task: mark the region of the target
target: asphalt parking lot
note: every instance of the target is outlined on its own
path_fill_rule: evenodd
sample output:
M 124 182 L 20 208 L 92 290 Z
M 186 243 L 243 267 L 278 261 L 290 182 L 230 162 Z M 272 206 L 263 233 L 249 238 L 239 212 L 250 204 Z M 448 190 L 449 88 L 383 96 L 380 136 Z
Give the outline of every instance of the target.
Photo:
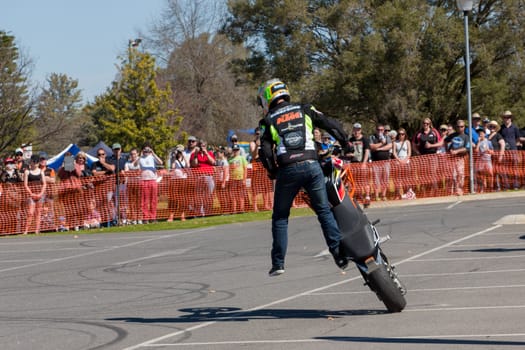
M 381 219 L 377 229 L 393 238 L 383 246 L 408 289 L 406 310 L 390 315 L 379 300 L 364 285 L 354 266 L 341 274 L 327 254 L 315 216 L 290 219 L 290 242 L 285 275 L 269 278 L 270 223 L 266 221 L 192 230 L 88 235 L 4 237 L 0 241 L 0 274 L 2 281 L 0 304 L 0 332 L 2 349 L 48 349 L 52 350 L 101 349 L 301 349 L 509 349 L 525 347 L 525 332 L 522 324 L 525 305 L 525 234 L 524 191 L 496 194 L 382 203 L 366 210 L 370 220 Z

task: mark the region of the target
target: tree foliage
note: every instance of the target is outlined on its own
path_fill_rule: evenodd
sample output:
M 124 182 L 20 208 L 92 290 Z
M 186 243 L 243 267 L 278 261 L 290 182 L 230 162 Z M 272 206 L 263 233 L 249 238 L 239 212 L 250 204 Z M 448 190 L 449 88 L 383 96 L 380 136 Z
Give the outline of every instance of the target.
M 12 151 L 16 147 L 23 143 L 28 143 L 32 142 L 30 133 L 32 125 L 34 121 L 32 114 L 33 101 L 30 95 L 28 79 L 30 65 L 30 61 L 21 56 L 19 50 L 15 44 L 15 38 L 4 31 L 0 31 L 0 153 L 7 150 Z
M 78 137 L 82 134 L 81 105 L 81 93 L 78 87 L 78 81 L 71 78 L 64 74 L 52 73 L 46 80 L 47 86 L 43 88 L 37 100 L 37 104 L 35 110 L 35 137 L 33 141 L 33 146 L 37 146 L 38 149 L 42 149 L 53 154 L 62 150 L 64 146 L 70 143 L 78 143 Z
M 141 147 L 147 142 L 151 144 L 159 156 L 164 157 L 170 149 L 175 146 L 178 141 L 175 136 L 179 129 L 182 118 L 170 102 L 171 90 L 169 85 L 162 87 L 158 84 L 154 58 L 150 54 L 141 52 L 136 48 L 130 47 L 128 51 L 128 57 L 123 59 L 119 72 L 120 78 L 114 82 L 111 88 L 104 94 L 96 98 L 94 104 L 88 107 L 87 111 L 92 117 L 95 125 L 99 132 L 98 136 L 107 143 L 119 142 L 126 150 L 132 147 Z
M 297 99 L 313 101 L 320 109 L 340 118 L 353 121 L 389 123 L 395 127 L 403 126 L 411 130 L 419 127 L 422 117 L 431 116 L 436 124 L 466 117 L 465 84 L 465 46 L 463 26 L 463 13 L 457 10 L 455 0 L 394 0 L 390 1 L 322 0 L 243 1 L 229 0 L 228 5 L 230 15 L 222 30 L 234 43 L 243 43 L 251 52 L 246 59 L 237 61 L 238 69 L 257 81 L 276 76 L 288 82 Z M 522 64 L 524 40 L 524 8 L 521 1 L 480 0 L 469 16 L 470 50 L 472 93 L 472 110 L 496 119 L 505 109 L 511 109 L 517 116 L 525 112 L 522 94 L 524 84 Z
M 184 118 L 182 128 L 185 132 L 207 140 L 212 144 L 225 144 L 229 130 L 254 128 L 260 116 L 254 103 L 255 87 L 243 84 L 244 78 L 234 74 L 231 69 L 232 60 L 246 58 L 246 50 L 239 45 L 233 45 L 225 36 L 216 33 L 218 24 L 224 17 L 224 10 L 220 2 L 209 0 L 168 0 L 166 9 L 147 37 L 146 44 L 155 52 L 164 52 L 163 56 L 168 57 L 162 70 L 159 75 L 163 81 L 169 82 L 173 89 L 173 104 L 177 106 Z

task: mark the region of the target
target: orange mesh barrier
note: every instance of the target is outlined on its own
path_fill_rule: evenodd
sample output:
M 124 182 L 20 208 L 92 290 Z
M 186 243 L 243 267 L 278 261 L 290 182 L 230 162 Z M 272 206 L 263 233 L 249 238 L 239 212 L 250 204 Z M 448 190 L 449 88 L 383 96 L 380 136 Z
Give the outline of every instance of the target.
M 225 181 L 224 167 L 214 167 L 211 174 L 194 169 L 159 171 L 160 181 L 141 181 L 139 171 L 119 175 L 119 187 L 114 176 L 85 177 L 76 182 L 62 181 L 47 186 L 46 198 L 39 203 L 31 204 L 23 183 L 14 184 L 2 183 L 0 190 L 0 234 L 68 230 L 117 224 L 117 219 L 122 224 L 148 220 L 175 220 L 203 216 L 227 214 L 271 209 L 273 200 L 273 185 L 260 163 L 252 163 L 249 168 L 246 181 Z M 447 196 L 460 192 L 469 193 L 469 171 L 468 156 L 458 158 L 445 154 L 412 157 L 407 165 L 392 160 L 362 164 L 350 163 L 344 166 L 352 173 L 355 184 L 355 197 L 362 202 L 368 193 L 373 201 L 386 189 L 386 201 L 409 197 L 406 192 L 412 191 L 417 198 L 433 196 Z M 525 151 L 506 151 L 501 161 L 494 154 L 490 163 L 475 156 L 474 163 L 476 192 L 484 192 L 520 188 L 525 181 Z M 303 196 L 299 195 L 294 202 L 294 207 L 305 207 L 306 203 Z

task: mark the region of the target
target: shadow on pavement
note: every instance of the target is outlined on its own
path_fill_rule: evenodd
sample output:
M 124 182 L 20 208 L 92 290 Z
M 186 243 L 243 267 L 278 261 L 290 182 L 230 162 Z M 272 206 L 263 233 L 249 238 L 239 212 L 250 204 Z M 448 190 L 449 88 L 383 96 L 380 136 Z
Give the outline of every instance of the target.
M 192 308 L 180 309 L 179 311 L 187 313 L 178 317 L 151 318 L 131 317 L 109 318 L 110 321 L 121 321 L 137 323 L 177 323 L 200 322 L 219 321 L 223 322 L 228 321 L 247 321 L 261 319 L 304 319 L 327 318 L 336 318 L 350 316 L 377 315 L 389 313 L 385 310 L 346 310 L 342 311 L 326 310 L 304 309 L 265 309 L 249 311 L 242 311 L 242 309 L 233 307 L 220 307 L 218 308 Z
M 469 345 L 492 346 L 525 346 L 525 341 L 508 341 L 488 339 L 484 340 L 474 339 L 449 339 L 445 338 L 441 339 L 437 338 L 393 338 L 371 337 L 356 337 L 346 336 L 344 337 L 315 337 L 314 339 L 345 342 L 366 343 L 380 343 L 403 344 L 435 344 L 458 345 Z

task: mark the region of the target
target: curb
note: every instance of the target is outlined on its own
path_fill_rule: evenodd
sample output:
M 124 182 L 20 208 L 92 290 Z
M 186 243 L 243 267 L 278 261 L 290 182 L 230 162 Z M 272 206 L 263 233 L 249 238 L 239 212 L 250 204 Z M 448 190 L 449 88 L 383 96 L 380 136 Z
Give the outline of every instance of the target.
M 454 196 L 432 197 L 408 200 L 403 199 L 399 200 L 381 201 L 379 202 L 373 201 L 367 209 L 380 208 L 396 207 L 420 205 L 431 204 L 454 203 L 459 202 L 479 200 L 504 199 L 509 198 L 516 198 L 525 197 L 525 190 L 508 190 L 508 191 L 485 193 L 466 194 L 462 196 Z

